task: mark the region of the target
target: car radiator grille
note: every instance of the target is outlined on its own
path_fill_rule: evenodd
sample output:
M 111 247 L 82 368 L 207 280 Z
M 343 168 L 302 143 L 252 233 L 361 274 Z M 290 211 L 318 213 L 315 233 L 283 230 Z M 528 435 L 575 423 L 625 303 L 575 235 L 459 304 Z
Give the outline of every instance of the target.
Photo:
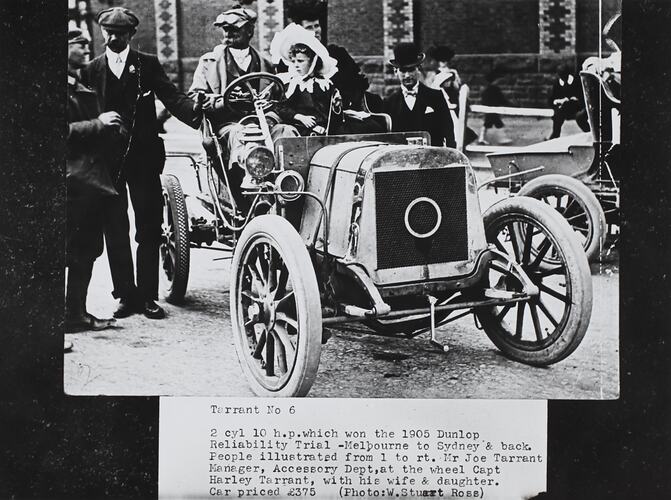
M 378 269 L 405 267 L 466 260 L 468 251 L 468 233 L 466 212 L 465 167 L 451 167 L 449 168 L 400 170 L 377 172 L 374 179 L 375 189 Z M 429 234 L 435 227 L 435 232 L 427 237 L 420 237 Z M 406 224 L 406 218 L 410 227 L 410 231 Z M 419 235 L 413 235 L 412 230 Z

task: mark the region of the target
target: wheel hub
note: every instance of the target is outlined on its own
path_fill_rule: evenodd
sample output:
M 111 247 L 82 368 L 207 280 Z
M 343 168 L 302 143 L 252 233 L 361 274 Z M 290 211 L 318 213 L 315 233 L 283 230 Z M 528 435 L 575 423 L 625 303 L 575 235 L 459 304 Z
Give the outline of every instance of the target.
M 268 331 L 273 329 L 276 319 L 276 306 L 273 295 L 270 293 L 261 292 L 257 301 L 247 307 L 247 313 L 248 319 L 257 323 L 263 324 Z
M 262 309 L 260 315 L 267 329 L 270 330 L 273 328 L 276 320 L 276 306 L 274 300 L 274 298 L 271 293 L 267 293 L 261 296 L 262 302 Z

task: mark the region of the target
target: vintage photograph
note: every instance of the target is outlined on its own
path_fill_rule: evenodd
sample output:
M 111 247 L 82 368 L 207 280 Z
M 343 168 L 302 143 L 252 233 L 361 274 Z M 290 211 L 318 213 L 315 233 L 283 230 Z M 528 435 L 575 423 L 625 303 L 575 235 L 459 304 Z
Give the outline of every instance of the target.
M 619 397 L 620 103 L 622 29 L 621 0 L 108 0 L 69 0 L 68 9 L 67 265 L 64 335 L 64 391 L 70 395 L 258 396 L 274 397 L 490 399 L 615 399 Z

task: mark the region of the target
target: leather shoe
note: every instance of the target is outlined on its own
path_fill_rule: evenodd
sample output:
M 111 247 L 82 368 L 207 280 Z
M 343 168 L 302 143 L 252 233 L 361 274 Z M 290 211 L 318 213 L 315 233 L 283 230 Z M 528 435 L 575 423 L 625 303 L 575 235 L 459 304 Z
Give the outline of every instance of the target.
M 86 331 L 98 331 L 117 326 L 116 325 L 116 319 L 101 319 L 94 316 L 87 312 L 80 317 L 66 320 L 65 325 L 65 333 L 76 333 Z
M 154 301 L 150 300 L 145 302 L 143 312 L 146 317 L 150 319 L 161 319 L 165 318 L 165 310 Z
M 121 299 L 117 308 L 113 315 L 114 318 L 125 318 L 130 316 L 138 312 L 138 309 L 132 301 L 128 299 Z
M 85 314 L 88 319 L 91 329 L 92 330 L 96 331 L 114 327 L 116 326 L 116 320 L 113 318 L 98 318 L 87 312 Z

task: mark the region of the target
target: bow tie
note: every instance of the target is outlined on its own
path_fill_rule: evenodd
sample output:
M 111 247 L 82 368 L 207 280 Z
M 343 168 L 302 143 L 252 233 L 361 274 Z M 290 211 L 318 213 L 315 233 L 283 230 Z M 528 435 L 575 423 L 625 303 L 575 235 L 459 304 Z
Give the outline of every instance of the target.
M 404 87 L 403 86 L 402 91 L 404 96 L 411 96 L 416 97 L 417 95 L 417 90 L 409 90 Z

